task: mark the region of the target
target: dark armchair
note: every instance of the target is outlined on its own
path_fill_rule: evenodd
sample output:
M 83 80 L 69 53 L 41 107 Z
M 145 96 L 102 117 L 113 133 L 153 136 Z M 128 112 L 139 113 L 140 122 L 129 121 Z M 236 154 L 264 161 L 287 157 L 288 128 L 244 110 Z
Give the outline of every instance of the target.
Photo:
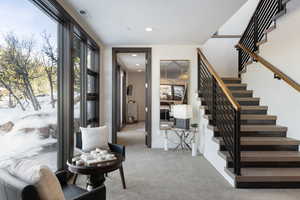
M 126 150 L 124 145 L 123 145 L 108 143 L 108 146 L 111 152 L 114 152 L 119 154 L 122 155 L 122 159 L 124 163 L 126 156 Z M 80 152 L 82 149 L 82 141 L 81 132 L 77 132 L 76 135 L 76 147 Z M 120 174 L 122 183 L 123 189 L 126 189 L 126 185 L 124 173 L 123 167 L 121 164 L 121 167 L 119 169 Z M 75 175 L 74 182 L 75 185 L 77 179 L 77 175 Z
M 40 200 L 39 196 L 35 186 L 27 184 L 21 180 L 11 175 L 5 170 L 0 169 L 0 199 L 3 200 Z M 56 175 L 60 183 L 66 200 L 95 200 L 93 199 L 102 200 L 106 200 L 106 190 L 105 186 L 99 187 L 89 192 L 86 190 L 78 187 L 74 185 L 67 184 L 67 171 L 61 171 L 56 173 Z

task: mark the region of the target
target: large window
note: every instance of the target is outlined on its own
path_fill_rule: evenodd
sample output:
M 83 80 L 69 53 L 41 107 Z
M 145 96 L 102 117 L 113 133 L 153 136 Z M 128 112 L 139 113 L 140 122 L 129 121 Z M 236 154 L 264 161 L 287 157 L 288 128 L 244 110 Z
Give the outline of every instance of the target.
M 65 168 L 66 161 L 73 155 L 74 141 L 74 132 L 78 132 L 80 126 L 99 126 L 99 94 L 99 77 L 98 73 L 99 63 L 99 49 L 97 45 L 56 1 L 48 0 L 1 0 L 0 9 L 0 62 L 0 168 L 7 167 L 24 159 L 32 159 L 49 166 L 53 170 Z
M 99 89 L 98 87 L 99 83 L 98 64 L 97 60 L 98 60 L 97 52 L 94 50 L 90 48 L 88 48 L 87 61 L 88 65 L 87 66 L 87 125 L 91 127 L 99 126 L 99 115 L 98 117 L 99 109 L 99 101 L 98 103 L 99 95 Z
M 0 48 L 0 167 L 4 167 L 18 161 L 18 160 L 28 158 L 37 160 L 56 170 L 57 166 L 57 146 L 58 140 L 57 117 L 57 83 L 58 67 L 57 63 L 58 59 L 57 48 L 57 22 L 43 13 L 43 12 L 28 1 L 22 0 L 2 0 L 0 6 Z
M 73 92 L 74 112 L 74 133 L 79 132 L 79 128 L 81 125 L 81 119 L 80 121 L 81 115 L 81 91 L 82 75 L 81 77 L 82 72 L 81 68 L 82 64 L 82 60 L 81 55 L 82 51 L 82 42 L 78 37 L 74 36 L 73 41 L 72 60 L 73 58 Z

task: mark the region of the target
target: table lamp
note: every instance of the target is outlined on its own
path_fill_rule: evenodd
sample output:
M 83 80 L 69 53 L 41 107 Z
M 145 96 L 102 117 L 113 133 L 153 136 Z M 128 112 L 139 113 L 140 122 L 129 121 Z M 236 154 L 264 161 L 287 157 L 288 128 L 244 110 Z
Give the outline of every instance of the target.
M 191 119 L 193 115 L 192 111 L 192 107 L 191 105 L 181 104 L 179 105 L 174 105 L 173 108 L 173 115 L 175 119 L 175 125 L 174 123 L 175 128 L 185 129 L 189 129 L 190 127 L 190 119 Z

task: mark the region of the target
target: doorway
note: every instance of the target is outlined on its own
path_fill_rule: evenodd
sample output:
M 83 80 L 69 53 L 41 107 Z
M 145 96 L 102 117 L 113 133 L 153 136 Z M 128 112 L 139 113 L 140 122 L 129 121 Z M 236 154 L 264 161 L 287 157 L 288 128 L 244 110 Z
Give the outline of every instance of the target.
M 149 148 L 151 148 L 152 135 L 151 132 L 151 107 L 152 109 L 151 100 L 151 48 L 113 48 L 112 51 L 112 119 L 112 143 L 118 143 L 118 131 L 128 127 L 127 125 L 141 129 L 144 120 L 145 140 L 145 145 Z M 132 58 L 143 58 L 143 63 L 125 63 L 119 58 L 123 56 L 130 60 L 138 60 Z M 142 76 L 145 80 L 139 80 Z M 130 55 L 132 59 L 129 59 Z M 142 97 L 144 95 L 144 101 Z M 138 95 L 142 93 L 143 95 Z

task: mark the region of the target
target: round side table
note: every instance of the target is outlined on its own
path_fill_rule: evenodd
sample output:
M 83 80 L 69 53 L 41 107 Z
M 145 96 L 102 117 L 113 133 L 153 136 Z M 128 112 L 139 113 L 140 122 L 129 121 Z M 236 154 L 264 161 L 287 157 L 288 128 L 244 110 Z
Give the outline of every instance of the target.
M 105 174 L 116 170 L 120 168 L 122 164 L 122 156 L 118 154 L 114 153 L 117 159 L 109 161 L 104 161 L 100 163 L 96 164 L 92 166 L 84 166 L 86 165 L 81 166 L 77 166 L 74 164 L 67 162 L 68 170 L 73 173 L 75 174 L 82 175 L 86 175 L 88 176 L 87 185 L 87 190 L 90 191 L 100 186 L 104 185 L 105 179 Z

